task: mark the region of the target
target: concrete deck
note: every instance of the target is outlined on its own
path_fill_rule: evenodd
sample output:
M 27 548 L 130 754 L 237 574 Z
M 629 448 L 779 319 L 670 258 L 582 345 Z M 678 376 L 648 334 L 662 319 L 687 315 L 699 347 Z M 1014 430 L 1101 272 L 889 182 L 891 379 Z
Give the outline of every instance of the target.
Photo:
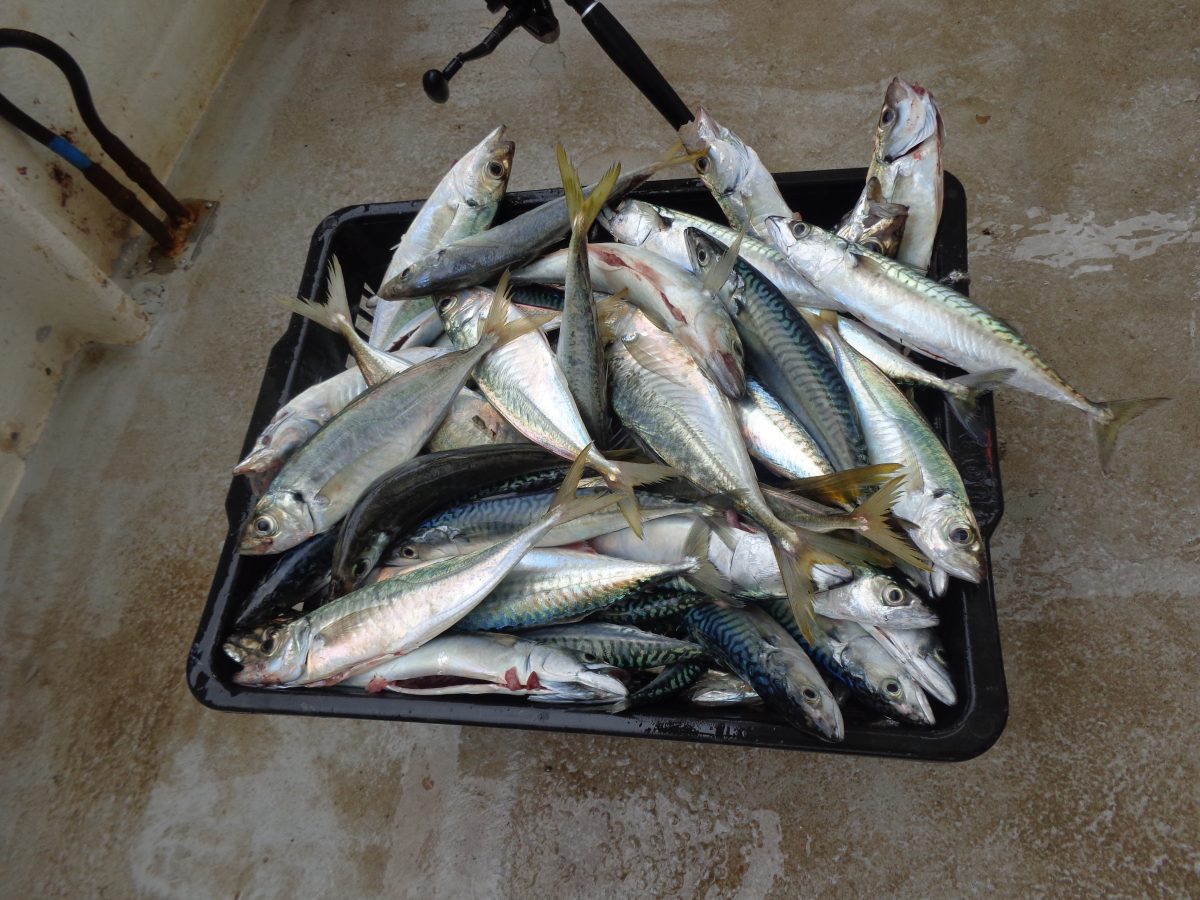
M 1197 118 L 1200 102 L 1194 26 L 1176 3 L 854 5 L 833 7 L 610 0 L 610 6 L 689 101 L 704 103 L 781 171 L 865 165 L 882 88 L 896 72 L 935 91 L 946 122 L 948 165 L 969 191 L 972 295 L 1019 327 L 1078 385 L 1097 398 L 1173 395 L 1175 402 L 1128 429 L 1111 478 L 1101 478 L 1082 415 L 1012 392 L 998 398 L 1007 511 L 993 547 L 1012 716 L 993 750 L 972 762 L 944 765 L 465 728 L 223 715 L 203 709 L 186 691 L 183 668 L 224 533 L 223 500 L 266 357 L 286 318 L 266 295 L 296 288 L 312 227 L 329 211 L 355 202 L 424 196 L 453 158 L 501 120 L 518 144 L 513 190 L 556 184 L 555 139 L 595 171 L 615 157 L 644 162 L 673 137 L 559 3 L 564 37 L 552 48 L 518 36 L 456 77 L 448 106 L 432 105 L 419 90 L 421 72 L 482 37 L 491 23 L 481 4 L 271 3 L 259 20 L 170 181 L 177 194 L 220 199 L 218 220 L 193 267 L 162 282 L 150 337 L 135 348 L 90 348 L 78 358 L 0 533 L 5 595 L 0 610 L 0 885 L 3 896 L 190 897 L 359 896 L 891 896 L 1179 894 L 1200 892 L 1200 783 L 1197 676 L 1200 484 L 1192 467 L 1200 432 L 1197 393 Z

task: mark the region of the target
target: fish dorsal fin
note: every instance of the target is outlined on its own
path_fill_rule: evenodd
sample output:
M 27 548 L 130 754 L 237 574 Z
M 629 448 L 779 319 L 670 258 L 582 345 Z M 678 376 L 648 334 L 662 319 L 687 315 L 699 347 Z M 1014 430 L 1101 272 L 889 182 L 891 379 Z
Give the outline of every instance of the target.
M 703 285 L 706 290 L 713 294 L 717 294 L 728 280 L 739 257 L 741 245 L 747 229 L 743 226 L 723 256 L 705 274 Z

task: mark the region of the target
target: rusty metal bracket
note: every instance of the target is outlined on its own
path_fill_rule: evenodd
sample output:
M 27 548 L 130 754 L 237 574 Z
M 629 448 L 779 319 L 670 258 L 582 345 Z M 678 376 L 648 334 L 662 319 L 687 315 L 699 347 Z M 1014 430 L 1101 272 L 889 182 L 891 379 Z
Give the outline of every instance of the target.
M 80 66 L 64 48 L 43 36 L 19 29 L 0 28 L 0 48 L 11 47 L 31 51 L 53 62 L 62 72 L 70 87 L 81 118 L 107 156 L 166 213 L 166 220 L 160 220 L 127 188 L 64 136 L 57 134 L 31 117 L 0 93 L 0 116 L 57 154 L 81 172 L 116 208 L 139 224 L 154 240 L 164 254 L 173 255 L 181 250 L 196 217 L 195 213 L 173 196 L 154 175 L 147 164 L 134 154 L 126 144 L 105 126 L 95 107 L 87 81 Z

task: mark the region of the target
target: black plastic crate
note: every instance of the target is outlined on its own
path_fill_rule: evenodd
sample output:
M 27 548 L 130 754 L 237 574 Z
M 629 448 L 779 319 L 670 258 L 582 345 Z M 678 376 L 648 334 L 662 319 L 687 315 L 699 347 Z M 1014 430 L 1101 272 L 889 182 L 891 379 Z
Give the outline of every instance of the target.
M 709 710 L 682 703 L 665 703 L 615 715 L 585 708 L 549 707 L 513 697 L 424 697 L 347 691 L 339 688 L 276 690 L 240 687 L 231 680 L 237 667 L 220 648 L 234 620 L 271 558 L 238 556 L 237 536 L 254 503 L 246 480 L 235 477 L 225 502 L 229 529 L 188 663 L 188 685 L 204 705 L 223 710 L 485 725 L 951 761 L 971 758 L 987 750 L 1003 732 L 1008 708 L 989 560 L 986 579 L 977 586 L 954 580 L 946 597 L 936 604 L 960 703 L 951 709 L 930 698 L 938 724 L 930 729 L 882 723 L 877 715 L 851 704 L 845 708 L 846 734 L 842 744 L 828 744 L 751 709 Z M 377 286 L 395 245 L 424 201 L 408 201 L 351 206 L 327 217 L 314 232 L 300 290 L 305 297 L 319 296 L 327 263 L 332 253 L 341 261 L 351 299 L 360 296 L 362 286 Z M 243 449 L 247 451 L 275 411 L 295 394 L 343 369 L 348 348 L 341 337 L 295 316 L 271 352 Z M 983 399 L 989 442 L 981 447 L 963 432 L 938 392 L 921 392 L 917 400 L 960 468 L 986 543 L 1003 512 L 992 404 Z M 829 228 L 854 203 L 866 176 L 863 169 L 777 175 L 785 201 L 808 220 Z M 930 270 L 934 278 L 955 270 L 966 272 L 966 197 L 960 181 L 946 174 L 944 211 Z M 654 182 L 634 192 L 633 196 L 718 220 L 722 217 L 708 190 L 696 180 Z M 562 193 L 557 189 L 508 194 L 498 212 L 499 222 Z

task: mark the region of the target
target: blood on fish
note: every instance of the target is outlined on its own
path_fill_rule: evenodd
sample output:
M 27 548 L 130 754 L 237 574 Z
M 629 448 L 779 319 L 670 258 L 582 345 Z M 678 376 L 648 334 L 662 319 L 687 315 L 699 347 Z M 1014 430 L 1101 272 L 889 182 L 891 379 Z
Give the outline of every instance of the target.
M 628 269 L 649 283 L 657 292 L 664 305 L 676 321 L 686 324 L 688 320 L 685 314 L 670 302 L 664 288 L 661 276 L 654 268 L 637 260 L 626 260 L 617 253 L 604 248 L 590 247 L 590 252 L 600 261 L 614 268 L 624 268 Z
M 382 676 L 376 675 L 371 678 L 366 689 L 368 693 L 380 693 L 386 690 L 388 680 Z
M 504 674 L 504 679 L 505 687 L 512 691 L 521 690 L 523 686 L 518 676 L 516 666 L 509 668 Z
M 542 686 L 536 672 L 531 672 L 525 685 L 526 689 L 532 691 L 540 689 Z

